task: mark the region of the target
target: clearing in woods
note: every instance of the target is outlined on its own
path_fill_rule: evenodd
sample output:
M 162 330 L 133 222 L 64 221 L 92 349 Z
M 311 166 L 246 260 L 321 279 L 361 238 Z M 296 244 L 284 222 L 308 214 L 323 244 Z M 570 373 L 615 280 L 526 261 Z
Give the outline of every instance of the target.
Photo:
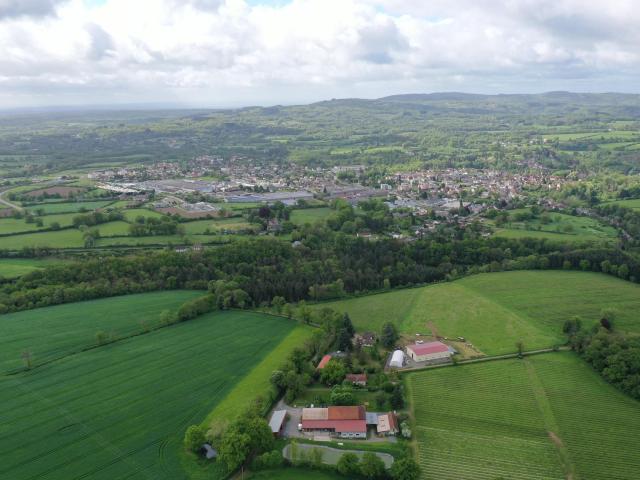
M 423 470 L 423 478 L 437 478 L 445 480 L 512 478 L 536 480 L 569 478 L 594 480 L 635 479 L 640 465 L 640 402 L 626 396 L 606 383 L 576 355 L 569 351 L 528 357 L 524 360 L 505 360 L 411 373 L 406 378 L 416 422 L 418 458 Z
M 341 312 L 348 312 L 357 330 L 381 332 L 384 322 L 392 321 L 401 333 L 413 336 L 417 333 L 428 334 L 432 323 L 440 335 L 452 338 L 462 336 L 485 354 L 493 355 L 515 352 L 515 341 L 523 340 L 527 351 L 565 343 L 562 327 L 564 321 L 576 315 L 581 316 L 587 328 L 599 321 L 601 310 L 611 307 L 617 311 L 616 330 L 640 334 L 640 323 L 635 312 L 640 309 L 640 286 L 604 274 L 570 271 L 516 271 L 475 275 L 451 282 L 317 304 L 313 308 L 331 307 Z
M 187 426 L 201 421 L 216 403 L 220 401 L 297 326 L 293 321 L 258 313 L 233 311 L 207 314 L 199 318 L 73 355 L 29 371 L 0 377 L 0 395 L 1 413 L 0 450 L 2 454 L 0 477 L 14 480 L 31 479 L 175 479 L 187 477 L 181 463 L 182 439 Z M 208 470 L 209 478 L 221 478 L 220 472 L 213 468 Z M 254 389 L 251 393 L 254 397 L 264 392 Z

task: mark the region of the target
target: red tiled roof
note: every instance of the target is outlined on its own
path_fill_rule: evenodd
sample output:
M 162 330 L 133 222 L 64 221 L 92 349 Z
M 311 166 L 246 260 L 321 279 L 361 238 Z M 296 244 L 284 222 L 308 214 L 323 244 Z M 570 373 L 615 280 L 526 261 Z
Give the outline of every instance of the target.
M 366 417 L 365 412 L 365 408 L 362 406 L 333 406 L 328 408 L 328 420 L 365 420 Z
M 317 369 L 321 369 L 325 367 L 326 365 L 331 359 L 332 358 L 330 354 L 327 354 L 323 356 L 317 367 Z
M 365 374 L 347 374 L 345 379 L 351 382 L 366 382 L 367 380 L 367 375 Z
M 435 341 L 422 344 L 413 344 L 408 346 L 415 354 L 420 356 L 429 354 L 438 353 L 444 352 L 449 350 L 449 347 L 441 342 Z
M 366 432 L 367 429 L 365 420 L 302 420 L 302 429 L 322 429 L 333 430 L 338 433 L 347 432 Z

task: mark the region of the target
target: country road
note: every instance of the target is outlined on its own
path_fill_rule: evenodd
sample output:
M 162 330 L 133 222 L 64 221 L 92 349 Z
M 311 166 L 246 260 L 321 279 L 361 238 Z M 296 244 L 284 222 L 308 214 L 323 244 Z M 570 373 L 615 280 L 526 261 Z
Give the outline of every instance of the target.
M 22 211 L 23 207 L 19 206 L 8 201 L 3 198 L 3 193 L 4 195 L 5 191 L 10 189 L 11 187 L 8 188 L 0 189 L 0 204 L 2 204 L 10 208 Z

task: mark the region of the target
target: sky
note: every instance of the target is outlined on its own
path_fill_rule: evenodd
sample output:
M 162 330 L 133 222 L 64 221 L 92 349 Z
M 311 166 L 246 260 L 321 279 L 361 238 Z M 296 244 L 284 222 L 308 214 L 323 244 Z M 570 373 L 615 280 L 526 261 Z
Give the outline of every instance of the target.
M 0 109 L 25 107 L 148 104 L 201 107 L 226 107 L 305 103 L 334 98 L 375 98 L 393 94 L 456 91 L 479 93 L 532 93 L 557 90 L 600 92 L 609 91 L 640 93 L 640 0 L 109 0 L 0 0 Z

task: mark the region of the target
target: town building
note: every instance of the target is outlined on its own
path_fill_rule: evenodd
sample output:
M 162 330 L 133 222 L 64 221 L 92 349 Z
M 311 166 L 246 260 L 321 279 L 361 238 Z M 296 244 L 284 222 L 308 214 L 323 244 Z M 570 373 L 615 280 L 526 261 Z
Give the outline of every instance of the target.
M 345 378 L 346 378 L 346 380 L 354 385 L 363 386 L 363 387 L 367 385 L 367 375 L 365 374 L 347 374 Z
M 380 435 L 392 436 L 397 434 L 399 432 L 397 416 L 392 412 L 387 412 L 389 413 L 379 414 L 376 428 L 376 432 Z

